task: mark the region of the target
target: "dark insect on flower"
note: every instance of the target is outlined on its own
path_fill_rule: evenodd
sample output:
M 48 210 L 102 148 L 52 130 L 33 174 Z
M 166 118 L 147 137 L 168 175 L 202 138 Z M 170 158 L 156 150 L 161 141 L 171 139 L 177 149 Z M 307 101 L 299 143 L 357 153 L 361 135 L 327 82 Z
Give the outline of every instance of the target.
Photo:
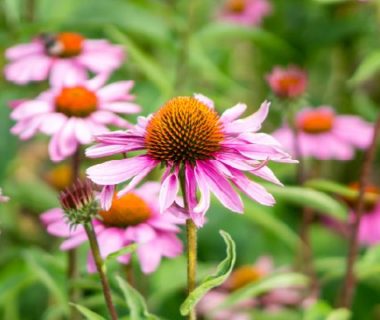
M 88 180 L 80 180 L 80 179 L 60 193 L 59 199 L 62 207 L 71 226 L 75 226 L 79 224 L 84 224 L 90 222 L 92 218 L 96 216 L 98 212 L 98 203 L 95 197 L 94 190 L 94 186 L 92 182 Z

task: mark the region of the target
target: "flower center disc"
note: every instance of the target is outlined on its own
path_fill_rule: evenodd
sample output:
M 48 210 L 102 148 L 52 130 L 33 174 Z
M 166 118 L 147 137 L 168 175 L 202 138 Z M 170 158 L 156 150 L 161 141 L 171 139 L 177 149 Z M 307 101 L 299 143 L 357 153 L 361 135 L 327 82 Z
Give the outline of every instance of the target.
M 237 290 L 247 285 L 248 284 L 255 282 L 260 279 L 263 275 L 262 271 L 259 270 L 253 266 L 249 265 L 245 266 L 243 266 L 239 268 L 233 272 L 228 280 L 227 284 L 229 289 L 233 291 Z
M 277 91 L 282 92 L 284 92 L 285 95 L 287 95 L 291 89 L 299 85 L 299 84 L 301 80 L 298 75 L 292 74 L 287 74 L 289 75 L 284 75 L 278 80 L 279 90 Z
M 368 212 L 372 211 L 378 202 L 380 198 L 380 188 L 374 185 L 368 185 L 365 190 L 364 201 L 364 212 Z M 357 205 L 357 198 L 354 199 L 350 198 L 344 198 L 344 199 L 348 204 L 351 208 L 355 209 Z M 359 189 L 359 183 L 355 182 L 351 183 L 348 187 L 353 190 L 358 191 Z
M 75 86 L 77 87 L 63 88 L 61 92 L 55 99 L 56 111 L 64 114 L 70 117 L 86 117 L 97 109 L 97 99 L 96 94 L 81 86 Z
M 323 133 L 328 132 L 333 128 L 334 122 L 334 115 L 332 112 L 320 111 L 312 111 L 307 114 L 303 115 L 301 121 L 299 121 L 299 128 L 306 133 L 315 134 Z
M 220 143 L 223 138 L 222 130 L 218 115 L 215 111 L 196 99 L 191 97 L 176 97 L 166 103 L 152 118 L 148 124 L 146 129 L 145 144 L 149 155 L 156 160 L 165 161 L 171 161 L 178 163 L 187 161 L 193 163 L 197 160 L 212 159 L 214 153 L 220 150 Z
M 229 0 L 227 4 L 227 7 L 228 11 L 234 12 L 236 13 L 240 13 L 244 11 L 246 6 L 246 0 Z
M 124 227 L 137 225 L 148 220 L 151 216 L 151 210 L 147 203 L 140 197 L 133 193 L 128 193 L 120 198 L 117 198 L 116 194 L 114 197 L 111 208 L 107 211 L 100 211 L 100 215 L 103 219 L 103 223 L 108 226 L 120 227 Z
M 71 57 L 79 55 L 82 51 L 83 47 L 84 37 L 77 33 L 67 32 L 63 32 L 56 35 L 49 34 L 44 37 L 45 45 L 48 54 L 52 56 L 57 56 L 63 58 Z

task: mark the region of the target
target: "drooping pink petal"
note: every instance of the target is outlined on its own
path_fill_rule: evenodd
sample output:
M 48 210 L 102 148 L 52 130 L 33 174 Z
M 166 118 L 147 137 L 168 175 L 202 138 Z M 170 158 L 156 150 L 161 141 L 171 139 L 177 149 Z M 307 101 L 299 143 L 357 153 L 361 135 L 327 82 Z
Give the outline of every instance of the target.
M 239 103 L 234 106 L 224 111 L 220 118 L 221 121 L 225 123 L 228 123 L 235 120 L 242 115 L 245 111 L 247 107 L 247 105 L 245 104 Z
M 197 161 L 198 171 L 202 177 L 207 183 L 210 189 L 224 206 L 231 210 L 235 212 L 242 213 L 243 211 L 243 205 L 240 197 L 236 192 L 231 186 L 226 178 L 215 169 L 213 165 L 204 161 Z
M 162 213 L 166 210 L 172 205 L 176 198 L 180 187 L 178 175 L 178 170 L 175 170 L 174 172 L 170 174 L 163 180 L 160 192 L 159 197 L 160 212 Z
M 113 185 L 108 185 L 104 186 L 101 192 L 99 197 L 101 209 L 108 211 L 111 207 L 114 194 L 115 186 Z
M 137 251 L 137 255 L 141 266 L 142 272 L 148 274 L 154 272 L 158 267 L 161 260 L 161 250 L 157 250 L 156 245 L 153 241 L 152 243 L 147 243 L 142 245 L 138 247 Z

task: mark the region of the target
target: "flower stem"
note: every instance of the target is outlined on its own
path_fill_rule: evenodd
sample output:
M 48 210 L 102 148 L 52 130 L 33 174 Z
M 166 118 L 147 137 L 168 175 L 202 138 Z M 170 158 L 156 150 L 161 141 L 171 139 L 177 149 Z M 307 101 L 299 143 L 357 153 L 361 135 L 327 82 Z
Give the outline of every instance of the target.
M 358 199 L 355 210 L 355 214 L 351 229 L 351 234 L 349 240 L 349 250 L 346 263 L 346 271 L 341 300 L 342 307 L 349 308 L 351 307 L 354 296 L 357 283 L 357 280 L 355 276 L 354 269 L 355 262 L 358 254 L 359 245 L 358 236 L 361 218 L 364 210 L 364 199 L 366 187 L 367 187 L 372 165 L 375 155 L 376 145 L 380 131 L 380 116 L 378 116 L 375 126 L 371 143 L 365 154 L 365 156 L 361 171 L 359 182 L 359 192 Z
M 197 229 L 192 219 L 188 218 L 186 221 L 187 245 L 187 269 L 188 295 L 196 288 L 196 280 L 197 258 Z M 189 207 L 187 199 L 186 184 L 184 170 L 182 170 L 179 175 L 180 179 L 180 183 L 181 187 L 185 210 L 188 211 Z M 190 311 L 188 318 L 190 320 L 196 320 L 197 317 L 195 308 Z
M 108 310 L 110 314 L 112 320 L 117 320 L 118 318 L 115 308 L 112 301 L 111 291 L 109 283 L 107 279 L 105 269 L 104 262 L 101 256 L 97 239 L 93 227 L 92 222 L 85 224 L 84 226 L 90 245 L 92 253 L 96 266 L 98 272 L 100 277 L 104 296 Z
M 70 280 L 74 280 L 79 277 L 79 272 L 77 254 L 77 250 L 74 248 L 67 252 L 68 265 L 67 270 L 67 275 L 69 282 L 73 282 Z M 81 156 L 81 149 L 77 148 L 76 152 L 72 155 L 71 168 L 72 174 L 71 179 L 71 183 L 75 183 L 79 176 Z M 80 298 L 81 293 L 78 288 L 70 287 L 69 292 L 69 298 L 72 303 L 77 303 Z M 79 319 L 79 312 L 74 308 L 72 308 L 70 319 L 73 320 Z

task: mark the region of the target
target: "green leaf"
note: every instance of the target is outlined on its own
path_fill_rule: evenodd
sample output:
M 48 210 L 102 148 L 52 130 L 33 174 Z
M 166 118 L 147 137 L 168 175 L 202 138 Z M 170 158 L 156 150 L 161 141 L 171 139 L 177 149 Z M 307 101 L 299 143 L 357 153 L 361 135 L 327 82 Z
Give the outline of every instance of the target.
M 85 316 L 86 319 L 91 320 L 106 320 L 105 318 L 99 315 L 85 307 L 77 304 L 70 303 L 70 305 L 71 305 L 77 308 L 80 313 Z
M 107 263 L 118 258 L 119 257 L 123 255 L 129 254 L 135 252 L 138 246 L 137 244 L 131 244 L 123 248 L 108 255 L 105 260 L 105 263 Z
M 241 25 L 229 23 L 216 22 L 216 23 L 209 24 L 201 30 L 195 35 L 203 44 L 207 44 L 211 41 L 227 41 L 230 39 L 236 39 L 236 38 L 252 40 L 257 45 L 268 49 L 271 53 L 281 52 L 282 55 L 287 57 L 296 55 L 294 49 L 285 41 L 274 34 L 267 31 L 262 28 L 254 28 L 250 26 L 249 27 Z
M 313 0 L 316 2 L 322 4 L 334 4 L 346 2 L 349 0 Z
M 280 274 L 273 274 L 256 282 L 249 284 L 242 288 L 234 292 L 227 297 L 215 310 L 226 308 L 248 298 L 251 298 L 275 289 L 280 288 L 285 288 L 295 286 L 303 286 L 307 285 L 308 281 L 307 277 L 301 274 L 297 273 L 282 273 Z
M 324 193 L 314 190 L 310 188 L 302 187 L 281 187 L 269 184 L 265 184 L 266 189 L 278 200 L 287 202 L 304 207 L 307 207 L 315 210 L 321 213 L 335 218 L 341 220 L 345 220 L 347 216 L 347 208 L 342 204 L 338 201 L 332 197 Z
M 135 289 L 127 282 L 121 277 L 117 276 L 116 278 L 119 285 L 124 295 L 127 304 L 130 310 L 130 320 L 158 320 L 159 318 L 154 315 L 150 314 L 147 308 L 146 302 L 139 292 Z
M 135 63 L 142 73 L 151 81 L 166 95 L 170 95 L 172 91 L 172 84 L 170 80 L 168 73 L 159 66 L 152 57 L 148 56 L 143 50 L 139 48 L 135 42 L 124 33 L 117 28 L 113 26 L 109 26 L 105 28 L 106 34 L 113 40 L 121 44 L 126 47 L 131 58 Z
M 295 250 L 300 247 L 300 240 L 297 234 L 285 223 L 279 219 L 274 216 L 273 210 L 270 208 L 264 207 L 251 201 L 245 201 L 245 211 L 243 216 L 248 219 L 255 223 L 261 227 L 274 235 L 284 242 L 290 249 Z
M 194 290 L 192 291 L 182 304 L 180 308 L 180 312 L 182 316 L 188 315 L 190 311 L 191 311 L 207 292 L 211 290 L 211 289 L 220 285 L 227 279 L 231 272 L 235 263 L 236 259 L 236 247 L 234 242 L 230 235 L 226 232 L 221 229 L 220 233 L 224 240 L 227 246 L 226 251 L 227 255 L 225 259 L 219 264 L 215 273 L 205 278 L 203 282 Z
M 358 67 L 349 81 L 349 84 L 354 85 L 358 85 L 365 81 L 370 79 L 373 76 L 379 71 L 380 71 L 380 50 L 375 50 L 367 55 L 362 61 Z
M 341 308 L 334 310 L 330 313 L 326 319 L 327 320 L 349 320 L 351 317 L 351 312 L 348 310 L 344 308 Z
M 320 190 L 320 191 L 332 193 L 350 199 L 355 199 L 359 196 L 359 192 L 350 188 L 346 186 L 329 180 L 319 179 L 314 179 L 306 182 L 305 185 L 314 189 Z M 376 193 L 366 192 L 365 197 L 366 200 L 376 202 L 378 198 L 378 196 Z

